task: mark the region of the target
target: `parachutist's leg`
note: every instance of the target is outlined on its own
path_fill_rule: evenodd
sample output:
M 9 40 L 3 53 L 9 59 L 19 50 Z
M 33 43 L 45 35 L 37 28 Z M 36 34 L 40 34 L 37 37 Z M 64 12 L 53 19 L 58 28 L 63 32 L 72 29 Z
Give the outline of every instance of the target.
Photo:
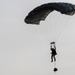
M 54 61 L 56 61 L 55 55 L 54 57 Z
M 51 55 L 51 62 L 53 62 L 53 55 Z

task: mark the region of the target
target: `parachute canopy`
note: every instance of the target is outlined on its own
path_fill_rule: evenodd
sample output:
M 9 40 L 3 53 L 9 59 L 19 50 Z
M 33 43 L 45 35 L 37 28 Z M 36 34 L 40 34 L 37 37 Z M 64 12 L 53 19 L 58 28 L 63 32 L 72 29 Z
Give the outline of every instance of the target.
M 74 15 L 75 11 L 75 5 L 74 5 L 70 3 L 59 2 L 57 3 L 53 2 L 55 3 L 50 3 L 44 4 L 35 8 L 28 14 L 24 20 L 27 24 L 39 24 L 41 20 L 45 20 L 49 13 L 53 12 L 54 10 L 60 12 L 61 14 L 70 15 L 70 16 Z

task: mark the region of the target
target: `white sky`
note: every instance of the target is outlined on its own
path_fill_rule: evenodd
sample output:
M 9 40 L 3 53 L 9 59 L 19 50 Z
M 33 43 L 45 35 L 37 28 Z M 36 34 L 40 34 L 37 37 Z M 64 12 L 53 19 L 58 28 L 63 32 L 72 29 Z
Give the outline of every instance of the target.
M 68 21 L 67 25 L 62 33 L 62 34 L 59 39 L 57 43 L 57 53 L 58 53 L 56 65 L 58 69 L 58 72 L 56 73 L 53 72 L 54 64 L 50 62 L 50 57 L 49 42 L 47 41 L 47 37 L 39 31 L 33 27 L 30 26 L 24 23 L 24 19 L 25 17 L 29 12 L 30 11 L 37 6 L 42 4 L 45 3 L 56 1 L 57 0 L 1 0 L 0 3 L 0 75 L 55 75 L 53 74 L 60 75 L 75 75 L 75 42 L 75 15 Z M 64 1 L 66 0 L 61 0 L 61 2 L 70 2 L 74 4 L 75 2 L 74 0 L 70 0 Z M 49 20 L 48 23 L 46 24 L 49 24 Z M 60 0 L 59 1 L 60 3 Z

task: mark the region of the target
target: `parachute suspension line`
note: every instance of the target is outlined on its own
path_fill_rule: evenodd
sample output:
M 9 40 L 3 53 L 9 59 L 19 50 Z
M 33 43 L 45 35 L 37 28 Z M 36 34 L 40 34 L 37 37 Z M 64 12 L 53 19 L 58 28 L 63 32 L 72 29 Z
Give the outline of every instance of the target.
M 61 19 L 60 13 L 56 11 L 55 11 L 51 13 L 49 17 L 49 19 L 48 19 L 50 24 L 48 24 L 49 27 L 47 28 L 51 28 L 49 30 L 49 34 L 51 35 L 48 39 L 50 42 L 50 39 L 49 38 L 52 38 L 51 43 L 53 40 L 54 42 L 57 36 L 57 31 L 59 30 L 61 25 L 59 24 L 62 22 L 58 21 Z M 59 28 L 59 29 L 58 30 L 58 28 Z M 50 33 L 51 33 L 52 34 L 50 34 Z
M 39 26 L 41 25 L 28 25 L 28 28 L 29 26 L 32 30 L 33 28 L 33 32 L 36 31 L 36 32 L 40 32 L 41 34 Z
M 61 21 L 63 21 L 59 12 L 56 17 L 57 19 L 56 18 L 56 23 L 55 36 L 55 42 L 56 40 L 58 35 L 61 30 L 62 26 L 61 22 L 62 23 Z
M 27 25 L 28 29 L 28 31 L 29 31 L 33 32 L 34 30 L 33 26 L 29 25 Z
M 49 29 L 49 33 L 51 36 L 48 38 L 48 40 L 50 42 L 51 41 L 52 42 L 52 41 L 55 41 L 56 42 L 59 38 L 62 33 L 68 21 L 69 21 L 70 17 L 68 15 L 65 15 L 58 12 L 54 11 L 55 13 L 52 13 L 50 14 L 49 19 L 50 22 L 47 22 L 51 24 L 48 24 L 49 27 L 48 28 L 51 28 Z M 49 39 L 49 38 L 52 38 L 52 40 Z M 52 33 L 50 34 L 50 33 Z M 53 18 L 54 17 L 54 18 Z M 52 34 L 52 35 L 51 34 Z
M 51 41 L 52 43 L 53 40 L 52 39 L 54 35 L 53 28 L 54 30 L 53 22 L 53 18 L 52 20 L 53 16 L 52 14 L 51 16 L 52 12 L 50 15 L 49 23 L 51 24 L 48 24 L 49 28 L 48 26 L 49 30 L 49 36 L 48 34 L 49 38 L 48 36 L 49 43 Z M 50 40 L 50 38 L 51 38 L 51 39 Z
M 55 40 L 56 33 L 55 35 L 56 29 L 56 23 L 57 25 L 56 16 L 55 18 L 56 14 L 55 13 L 53 14 L 54 20 L 52 20 L 53 32 L 53 38 L 52 36 L 53 40 L 54 42 Z M 53 11 L 55 12 L 57 11 Z
M 56 41 L 57 31 L 59 27 L 60 23 L 59 19 L 60 21 L 60 17 L 59 12 L 55 12 L 58 13 L 54 15 L 55 17 L 55 21 L 54 26 L 55 24 L 55 34 L 54 32 L 55 36 L 53 37 L 55 37 L 55 41 Z
M 66 23 L 64 21 L 61 25 L 60 23 L 60 29 L 58 34 L 56 38 L 56 42 L 58 40 L 62 32 L 65 27 Z
M 47 22 L 46 23 L 44 27 L 45 32 L 46 36 L 48 36 L 49 30 Z
M 38 32 L 44 35 L 45 35 L 45 30 L 46 32 L 45 28 L 45 24 L 43 23 L 44 24 L 40 23 L 40 25 L 34 25 L 35 28 L 34 29 Z
M 58 35 L 61 31 L 62 26 L 61 22 L 62 24 L 63 19 L 61 15 L 61 13 L 57 12 L 56 11 L 55 18 L 55 42 L 56 40 Z
M 50 22 L 54 22 L 52 21 L 52 16 L 50 14 L 49 19 L 44 22 L 43 22 L 40 24 L 41 26 L 40 26 L 40 29 L 44 35 L 46 35 L 47 39 L 49 41 L 50 44 L 50 41 L 48 36 L 49 36 L 49 34 L 52 34 L 52 24 Z M 48 22 L 49 21 L 49 22 Z M 49 24 L 50 23 L 50 24 Z M 51 36 L 50 36 L 51 37 Z
M 65 22 L 60 22 L 63 24 L 59 24 L 61 25 L 61 29 L 59 34 L 58 35 L 56 39 L 56 43 L 57 42 L 65 28 L 68 23 L 68 21 L 71 19 L 69 17 L 67 18 L 66 19 L 65 18 L 62 18 L 62 20 L 63 21 L 63 19 L 65 19 L 64 21 Z
M 52 41 L 50 42 L 54 41 L 55 37 L 55 32 L 56 26 L 54 20 L 56 19 L 52 17 L 56 16 L 55 15 L 55 11 L 51 13 L 49 17 L 50 17 L 49 20 L 49 24 L 50 22 L 48 29 L 49 27 L 49 35 L 50 37 L 48 38 L 49 42 Z M 52 36 L 50 36 L 50 35 L 51 35 Z M 51 41 L 50 39 L 51 38 Z
M 43 22 L 40 26 L 40 30 L 41 30 L 43 35 L 45 36 L 46 35 L 48 31 L 47 30 L 47 25 Z
M 41 25 L 39 25 L 38 24 L 37 29 L 42 35 L 43 33 L 41 29 Z
M 32 26 L 36 32 L 40 32 L 39 25 L 32 25 Z
M 51 41 L 56 41 L 58 35 L 61 30 L 62 26 L 61 22 L 63 21 L 63 18 L 61 18 L 61 13 L 60 13 L 56 11 L 53 11 L 55 12 L 51 15 L 53 15 L 51 20 L 53 21 L 51 23 L 52 27 L 51 27 L 53 31 L 52 30 L 52 35 L 53 37 L 52 36 L 53 40 Z M 53 19 L 53 17 L 54 17 L 54 18 Z
M 34 29 L 44 35 L 46 35 L 48 33 L 47 26 L 47 24 L 46 26 L 44 22 L 43 22 L 39 25 L 33 25 L 36 26 Z
M 37 30 L 38 26 L 35 25 L 33 26 L 36 31 L 38 32 L 38 28 Z
M 47 25 L 48 36 L 50 37 L 47 37 L 47 39 L 49 42 L 49 43 L 53 41 L 54 41 L 56 29 L 56 22 L 54 22 L 58 19 L 56 19 L 55 15 L 56 16 L 55 12 L 54 12 L 50 13 L 50 14 L 47 19 L 48 23 L 47 21 L 48 24 Z M 55 18 L 53 18 L 54 16 Z M 51 38 L 51 39 L 50 40 L 50 38 Z
M 50 42 L 52 42 L 54 38 L 54 30 L 53 19 L 52 20 L 53 16 L 53 13 L 50 14 L 49 24 L 50 22 L 49 27 L 49 37 L 48 38 Z M 51 39 L 50 40 L 50 38 L 51 38 Z

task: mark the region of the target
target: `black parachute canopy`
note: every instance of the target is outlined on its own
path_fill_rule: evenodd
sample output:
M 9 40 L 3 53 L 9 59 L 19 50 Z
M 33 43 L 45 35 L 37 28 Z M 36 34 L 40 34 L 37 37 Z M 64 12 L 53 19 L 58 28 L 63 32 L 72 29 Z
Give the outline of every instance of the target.
M 69 15 L 73 16 L 71 15 L 74 15 L 75 11 L 75 5 L 74 5 L 70 3 L 59 2 L 57 3 L 53 2 L 55 3 L 50 3 L 44 4 L 35 8 L 28 14 L 24 20 L 27 24 L 39 24 L 41 20 L 45 20 L 45 19 L 48 15 L 50 13 L 54 11 L 55 10 L 61 13 L 62 14 Z

